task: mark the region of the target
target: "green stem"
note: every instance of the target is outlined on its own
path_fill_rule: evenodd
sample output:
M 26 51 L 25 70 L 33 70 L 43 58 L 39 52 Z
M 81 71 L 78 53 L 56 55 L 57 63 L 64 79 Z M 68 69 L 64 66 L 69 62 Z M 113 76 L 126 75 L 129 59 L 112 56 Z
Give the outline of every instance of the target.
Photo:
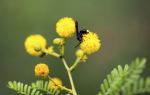
M 55 57 L 60 58 L 60 55 L 58 53 L 54 52 L 51 54 L 49 54 Z
M 68 75 L 71 85 L 72 91 L 73 91 L 73 95 L 77 95 L 77 94 L 74 84 L 73 80 L 70 69 L 69 68 L 64 58 L 62 58 L 62 61 L 67 71 Z
M 77 94 L 74 84 L 72 76 L 70 69 L 67 64 L 67 63 L 64 58 L 64 50 L 65 52 L 64 48 L 65 46 L 63 45 L 65 44 L 61 45 L 60 50 L 60 55 L 63 63 L 67 71 L 70 82 L 72 90 L 72 94 L 74 95 L 78 95 Z
M 69 69 L 71 71 L 73 71 L 76 66 L 80 63 L 80 59 L 82 59 L 78 57 L 75 62 Z
M 60 49 L 60 55 L 63 56 L 64 56 L 64 45 L 62 45 Z
M 48 55 L 54 56 L 55 57 L 60 58 L 61 55 L 55 52 L 50 53 L 45 49 L 43 50 L 42 51 Z

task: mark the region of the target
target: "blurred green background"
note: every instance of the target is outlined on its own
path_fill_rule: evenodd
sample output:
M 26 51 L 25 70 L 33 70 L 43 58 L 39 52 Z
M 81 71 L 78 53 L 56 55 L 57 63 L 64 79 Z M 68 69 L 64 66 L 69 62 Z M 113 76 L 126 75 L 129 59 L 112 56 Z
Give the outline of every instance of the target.
M 73 17 L 75 19 L 79 21 L 80 28 L 85 28 L 95 32 L 100 36 L 102 42 L 102 46 L 100 51 L 90 56 L 87 62 L 78 66 L 76 70 L 73 74 L 75 85 L 79 94 L 80 95 L 96 95 L 99 90 L 100 84 L 106 76 L 111 70 L 113 68 L 119 64 L 123 65 L 127 63 L 128 64 L 137 57 L 144 57 L 148 58 L 147 67 L 144 72 L 143 76 L 147 76 L 150 75 L 150 69 L 149 71 L 150 63 L 150 5 L 150 0 L 0 0 L 0 68 L 0 95 L 15 95 L 17 94 L 6 87 L 7 81 L 12 80 L 22 81 L 28 83 L 35 80 L 34 74 L 33 70 L 35 65 L 40 62 L 45 62 L 49 65 L 52 70 L 51 75 L 59 77 L 63 80 L 64 84 L 69 87 L 68 77 L 61 61 L 57 59 L 48 56 L 43 58 L 33 57 L 27 54 L 24 48 L 24 41 L 27 36 L 33 34 L 42 34 L 47 40 L 49 45 L 53 44 L 52 43 L 52 39 L 58 36 L 55 31 L 55 25 L 58 19 L 65 16 Z M 66 45 L 67 50 L 66 55 L 67 61 L 70 63 L 75 60 L 74 51 L 76 50 L 74 47 L 78 42 L 75 37 L 69 39 Z

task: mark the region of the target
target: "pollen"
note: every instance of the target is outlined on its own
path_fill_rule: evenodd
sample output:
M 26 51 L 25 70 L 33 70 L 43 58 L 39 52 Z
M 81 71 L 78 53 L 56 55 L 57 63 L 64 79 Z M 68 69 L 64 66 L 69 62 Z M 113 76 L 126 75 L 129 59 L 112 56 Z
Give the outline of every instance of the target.
M 56 31 L 59 35 L 59 36 L 67 38 L 72 36 L 75 32 L 76 30 L 75 26 L 75 22 L 72 18 L 68 17 L 63 17 L 65 18 L 61 18 L 56 24 Z
M 45 39 L 42 35 L 36 34 L 35 35 L 31 35 L 28 37 L 26 39 L 24 45 L 25 43 L 25 48 L 28 54 L 29 52 L 29 54 L 34 56 L 38 56 L 42 55 L 43 51 L 42 53 L 42 50 L 45 49 L 46 45 L 47 44 Z
M 47 77 L 49 73 L 49 70 L 48 65 L 47 65 L 44 63 L 40 63 L 36 65 L 34 70 L 35 72 L 35 76 L 42 77 Z
M 93 32 L 88 32 L 88 33 L 83 35 L 82 42 L 80 45 L 80 47 L 85 53 L 90 54 L 91 54 L 98 51 L 100 49 L 101 45 L 100 40 L 97 34 Z
M 49 87 L 52 89 L 60 89 L 60 85 L 61 87 L 63 85 L 61 80 L 60 79 L 55 77 L 56 78 L 52 78 L 49 82 Z

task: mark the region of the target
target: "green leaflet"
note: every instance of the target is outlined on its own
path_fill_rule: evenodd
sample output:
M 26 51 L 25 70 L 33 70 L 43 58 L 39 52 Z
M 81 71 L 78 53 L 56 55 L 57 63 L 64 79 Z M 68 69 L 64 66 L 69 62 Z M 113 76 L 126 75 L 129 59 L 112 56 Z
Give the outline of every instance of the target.
M 14 90 L 19 93 L 25 95 L 44 95 L 42 93 L 43 91 L 49 94 L 50 95 L 57 95 L 61 92 L 59 90 L 51 89 L 48 87 L 48 81 L 41 80 L 37 80 L 36 82 L 31 84 L 31 86 L 23 83 L 22 82 L 10 81 L 8 83 L 8 87 L 13 90 Z
M 36 82 L 31 84 L 32 87 L 45 92 L 51 95 L 57 95 L 61 92 L 58 90 L 49 88 L 48 81 L 41 80 L 37 80 Z
M 125 90 L 122 90 L 122 95 L 134 95 L 140 93 L 150 92 L 150 77 L 144 79 L 143 78 L 139 78 L 138 80 L 133 82 L 132 84 L 128 85 L 123 89 Z
M 108 74 L 106 79 L 104 79 L 104 81 L 101 85 L 101 90 L 98 95 L 118 95 L 117 91 L 118 93 L 120 89 L 120 88 L 122 85 L 123 80 L 125 80 L 126 75 L 127 77 L 127 72 L 129 68 L 128 69 L 128 65 L 124 65 L 126 66 L 123 68 L 119 65 L 118 67 L 113 69 L 110 74 Z
M 21 94 L 26 95 L 42 95 L 42 93 L 39 93 L 41 92 L 36 89 L 32 89 L 31 86 L 30 86 L 26 84 L 21 83 L 23 82 L 19 82 L 13 81 L 14 82 L 10 81 L 9 80 L 8 85 L 9 88 L 14 90 Z
M 145 68 L 146 59 L 144 58 L 140 60 L 139 58 L 135 58 L 137 59 L 130 64 L 131 65 L 126 65 L 123 67 L 119 65 L 118 67 L 113 69 L 110 74 L 108 74 L 106 79 L 104 79 L 104 80 L 100 87 L 100 91 L 99 91 L 98 95 L 120 95 L 120 93 L 124 93 L 126 92 L 125 89 L 126 91 L 128 87 L 129 90 L 128 91 L 130 91 L 130 84 L 131 85 L 140 78 L 140 74 L 142 73 L 144 66 Z M 143 83 L 143 81 L 141 81 L 141 86 Z M 124 94 L 124 95 L 128 95 L 128 94 Z M 129 94 L 129 95 L 133 95 L 131 94 Z

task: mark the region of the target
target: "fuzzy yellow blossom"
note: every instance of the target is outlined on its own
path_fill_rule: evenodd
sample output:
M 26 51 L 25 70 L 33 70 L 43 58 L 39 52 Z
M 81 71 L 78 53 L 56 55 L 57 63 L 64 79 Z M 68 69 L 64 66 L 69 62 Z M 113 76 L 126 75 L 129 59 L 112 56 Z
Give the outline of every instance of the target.
M 31 55 L 35 56 L 39 56 L 42 55 L 43 51 L 42 53 L 42 50 L 45 49 L 46 45 L 47 44 L 45 39 L 42 35 L 38 34 L 34 34 L 36 35 L 31 35 L 28 37 L 26 39 L 24 45 L 25 43 L 25 48 L 27 52 Z
M 35 76 L 42 77 L 47 77 L 49 73 L 49 70 L 48 65 L 47 65 L 44 63 L 40 63 L 36 65 L 34 70 L 35 72 Z
M 87 60 L 87 56 L 82 49 L 78 49 L 76 52 L 76 56 L 78 59 L 79 57 L 81 62 L 85 62 Z
M 63 85 L 62 81 L 58 78 L 53 78 L 49 80 L 49 87 L 52 89 L 60 89 L 60 85 L 61 87 Z
M 64 38 L 55 38 L 53 41 L 54 44 L 59 45 L 63 45 L 64 43 Z
M 88 33 L 83 35 L 82 40 L 82 44 L 81 42 L 80 47 L 85 53 L 90 54 L 91 54 L 99 50 L 101 46 L 100 39 L 99 39 L 97 34 L 93 32 L 88 32 Z
M 75 22 L 72 18 L 66 17 L 62 18 L 56 23 L 56 31 L 59 35 L 59 36 L 67 38 L 67 37 L 71 37 L 73 34 L 73 32 L 74 34 L 76 30 L 75 26 Z
M 76 52 L 76 57 L 80 57 L 84 56 L 84 51 L 82 49 L 78 49 Z

